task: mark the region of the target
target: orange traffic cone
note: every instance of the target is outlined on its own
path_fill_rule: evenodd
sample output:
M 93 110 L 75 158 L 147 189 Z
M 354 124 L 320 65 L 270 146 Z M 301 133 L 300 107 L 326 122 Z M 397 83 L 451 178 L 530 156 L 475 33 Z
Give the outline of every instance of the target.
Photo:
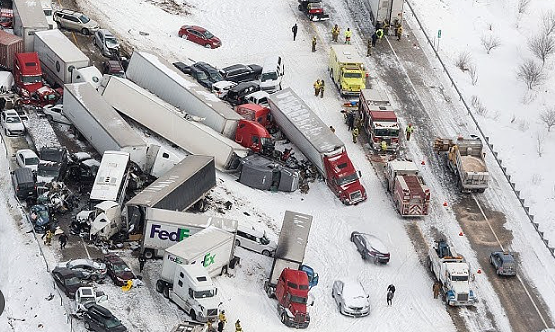
M 421 165 L 425 165 L 425 161 L 423 160 L 422 159 Z
M 459 233 L 459 236 L 463 236 L 464 235 L 462 231 Z
M 481 269 L 478 269 L 477 272 L 477 274 L 481 274 Z
M 449 204 L 445 201 L 443 204 L 444 207 L 447 207 L 448 205 Z

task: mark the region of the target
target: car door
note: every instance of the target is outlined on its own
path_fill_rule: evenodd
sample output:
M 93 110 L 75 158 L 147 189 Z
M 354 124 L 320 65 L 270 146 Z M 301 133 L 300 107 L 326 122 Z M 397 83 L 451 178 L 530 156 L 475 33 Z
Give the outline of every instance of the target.
M 97 31 L 94 35 L 96 45 L 102 50 L 103 50 L 103 38 L 102 31 Z
M 201 41 L 198 32 L 194 30 L 190 29 L 186 31 L 188 31 L 188 35 L 190 40 L 196 43 L 201 43 Z
M 363 251 L 364 246 L 362 242 L 363 241 L 362 236 L 358 235 L 356 235 L 355 234 L 354 239 L 355 247 L 356 245 L 358 251 L 361 252 Z
M 502 261 L 500 256 L 499 255 L 495 255 L 494 258 L 494 265 L 496 269 L 499 269 L 502 265 Z

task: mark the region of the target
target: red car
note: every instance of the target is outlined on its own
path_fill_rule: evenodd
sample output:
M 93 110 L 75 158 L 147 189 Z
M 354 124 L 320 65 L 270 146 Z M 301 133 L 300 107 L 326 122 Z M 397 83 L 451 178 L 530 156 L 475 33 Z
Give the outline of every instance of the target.
M 202 27 L 186 25 L 181 27 L 178 33 L 179 37 L 187 39 L 195 43 L 202 45 L 207 48 L 212 48 L 212 49 L 220 47 L 221 43 L 220 39 L 215 36 L 210 32 Z

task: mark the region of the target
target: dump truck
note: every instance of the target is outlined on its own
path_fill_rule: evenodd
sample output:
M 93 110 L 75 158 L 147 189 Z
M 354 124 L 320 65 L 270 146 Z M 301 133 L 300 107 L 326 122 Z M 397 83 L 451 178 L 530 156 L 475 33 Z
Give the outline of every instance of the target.
M 463 192 L 478 192 L 483 193 L 488 186 L 490 178 L 485 160 L 485 154 L 482 142 L 480 138 L 471 134 L 469 138 L 464 138 L 460 136 L 455 139 L 451 139 L 437 138 L 434 142 L 434 150 L 438 152 L 447 152 L 446 155 L 448 168 L 456 175 L 459 189 Z
M 278 301 L 278 312 L 281 322 L 286 325 L 298 328 L 307 328 L 310 322 L 310 316 L 307 309 L 309 286 L 310 286 L 307 273 L 301 269 L 304 258 L 313 216 L 290 211 L 286 211 L 283 222 L 273 263 L 268 279 L 265 280 L 264 287 L 266 292 L 269 297 L 275 297 Z
M 452 252 L 450 247 L 445 240 L 440 240 L 435 242 L 429 250 L 429 255 L 430 261 L 429 265 L 431 271 L 441 285 L 441 290 L 445 297 L 446 303 L 451 306 L 467 306 L 472 305 L 477 301 L 474 293 L 470 286 L 470 278 L 469 265 L 463 257 Z
M 354 45 L 332 45 L 330 52 L 329 66 L 328 69 L 333 82 L 339 90 L 341 96 L 357 96 L 362 90 L 366 88 L 366 73 L 364 67 L 362 58 L 358 54 Z
M 268 99 L 273 117 L 283 133 L 310 161 L 323 177 L 330 188 L 339 199 L 346 205 L 353 205 L 365 201 L 367 197 L 365 189 L 359 181 L 360 172 L 355 169 L 348 155 L 344 144 L 329 128 L 306 104 L 290 87 L 270 95 Z
M 322 4 L 322 0 L 298 0 L 299 3 L 298 8 L 301 11 L 312 21 L 320 21 L 329 20 L 330 17 L 328 13 L 327 15 Z
M 359 113 L 362 118 L 362 127 L 369 139 L 369 143 L 375 151 L 381 151 L 381 145 L 384 140 L 387 147 L 386 152 L 396 154 L 399 148 L 399 137 L 400 127 L 394 110 L 386 94 L 378 87 L 373 89 L 363 89 L 360 94 L 359 98 L 358 107 Z
M 430 199 L 430 190 L 425 184 L 419 173 L 418 169 L 413 161 L 403 160 L 393 160 L 386 163 L 385 174 L 387 181 L 387 187 L 392 196 L 396 208 L 401 215 L 405 217 L 415 217 L 429 215 Z

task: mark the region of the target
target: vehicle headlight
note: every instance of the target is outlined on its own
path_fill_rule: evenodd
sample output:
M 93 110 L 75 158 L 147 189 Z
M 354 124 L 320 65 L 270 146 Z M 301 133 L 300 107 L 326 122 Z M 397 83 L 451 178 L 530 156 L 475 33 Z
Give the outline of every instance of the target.
M 454 292 L 453 290 L 449 290 L 446 294 L 448 298 L 453 298 L 454 300 L 455 296 Z

